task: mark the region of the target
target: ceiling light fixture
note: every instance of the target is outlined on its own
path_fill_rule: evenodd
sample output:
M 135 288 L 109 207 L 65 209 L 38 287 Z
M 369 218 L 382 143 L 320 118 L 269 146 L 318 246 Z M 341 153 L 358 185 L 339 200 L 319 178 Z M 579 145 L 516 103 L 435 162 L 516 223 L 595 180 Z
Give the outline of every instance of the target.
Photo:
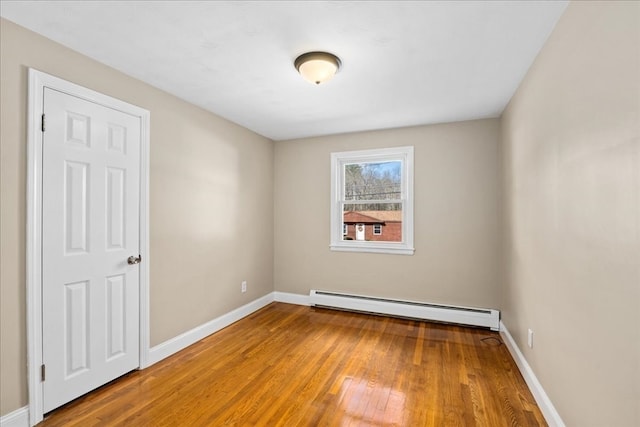
M 339 69 L 341 65 L 340 59 L 336 56 L 330 53 L 324 52 L 309 52 L 299 56 L 294 62 L 295 67 L 305 80 L 318 85 L 331 79 Z

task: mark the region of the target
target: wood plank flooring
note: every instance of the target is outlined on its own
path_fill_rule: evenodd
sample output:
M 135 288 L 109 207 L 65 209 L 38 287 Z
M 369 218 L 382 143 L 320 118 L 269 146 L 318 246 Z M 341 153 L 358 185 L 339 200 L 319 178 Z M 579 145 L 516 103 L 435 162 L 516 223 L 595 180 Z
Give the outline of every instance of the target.
M 133 372 L 47 415 L 41 426 L 410 426 L 546 426 L 541 413 L 498 333 L 491 331 L 277 303 L 273 304 L 143 371 Z

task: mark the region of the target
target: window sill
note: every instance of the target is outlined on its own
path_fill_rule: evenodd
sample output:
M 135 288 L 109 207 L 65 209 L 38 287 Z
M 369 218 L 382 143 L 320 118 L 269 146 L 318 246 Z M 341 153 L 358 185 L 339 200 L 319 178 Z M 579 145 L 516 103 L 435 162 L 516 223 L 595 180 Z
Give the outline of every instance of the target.
M 374 253 L 378 253 L 400 255 L 413 255 L 416 249 L 403 246 L 392 246 L 372 245 L 368 244 L 364 245 L 347 244 L 349 245 L 341 244 L 338 245 L 334 244 L 330 246 L 331 251 L 348 252 Z

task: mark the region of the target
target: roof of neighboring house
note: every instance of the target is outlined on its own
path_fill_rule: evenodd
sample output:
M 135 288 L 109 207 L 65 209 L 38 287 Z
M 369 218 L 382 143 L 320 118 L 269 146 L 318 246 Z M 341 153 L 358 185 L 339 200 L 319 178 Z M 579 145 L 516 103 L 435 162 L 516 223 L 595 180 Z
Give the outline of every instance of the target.
M 388 222 L 390 221 L 395 222 L 402 222 L 402 211 L 397 210 L 395 211 L 363 211 L 359 212 L 360 214 Z
M 381 224 L 387 222 L 402 222 L 402 211 L 349 211 L 344 213 L 343 218 L 343 223 L 352 223 L 375 224 Z
M 343 217 L 343 223 L 352 223 L 373 224 L 382 224 L 384 221 L 368 215 L 363 215 L 361 212 L 350 211 L 344 212 Z

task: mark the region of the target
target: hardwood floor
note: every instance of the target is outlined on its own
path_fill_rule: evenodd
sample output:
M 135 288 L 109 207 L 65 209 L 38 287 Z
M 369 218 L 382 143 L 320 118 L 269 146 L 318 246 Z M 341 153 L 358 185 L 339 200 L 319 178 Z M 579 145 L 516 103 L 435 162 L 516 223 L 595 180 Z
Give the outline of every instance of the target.
M 88 426 L 109 425 L 144 426 L 496 426 L 546 426 L 540 411 L 498 333 L 485 330 L 344 312 L 278 303 L 273 304 L 143 371 L 133 372 L 49 414 L 40 426 Z

